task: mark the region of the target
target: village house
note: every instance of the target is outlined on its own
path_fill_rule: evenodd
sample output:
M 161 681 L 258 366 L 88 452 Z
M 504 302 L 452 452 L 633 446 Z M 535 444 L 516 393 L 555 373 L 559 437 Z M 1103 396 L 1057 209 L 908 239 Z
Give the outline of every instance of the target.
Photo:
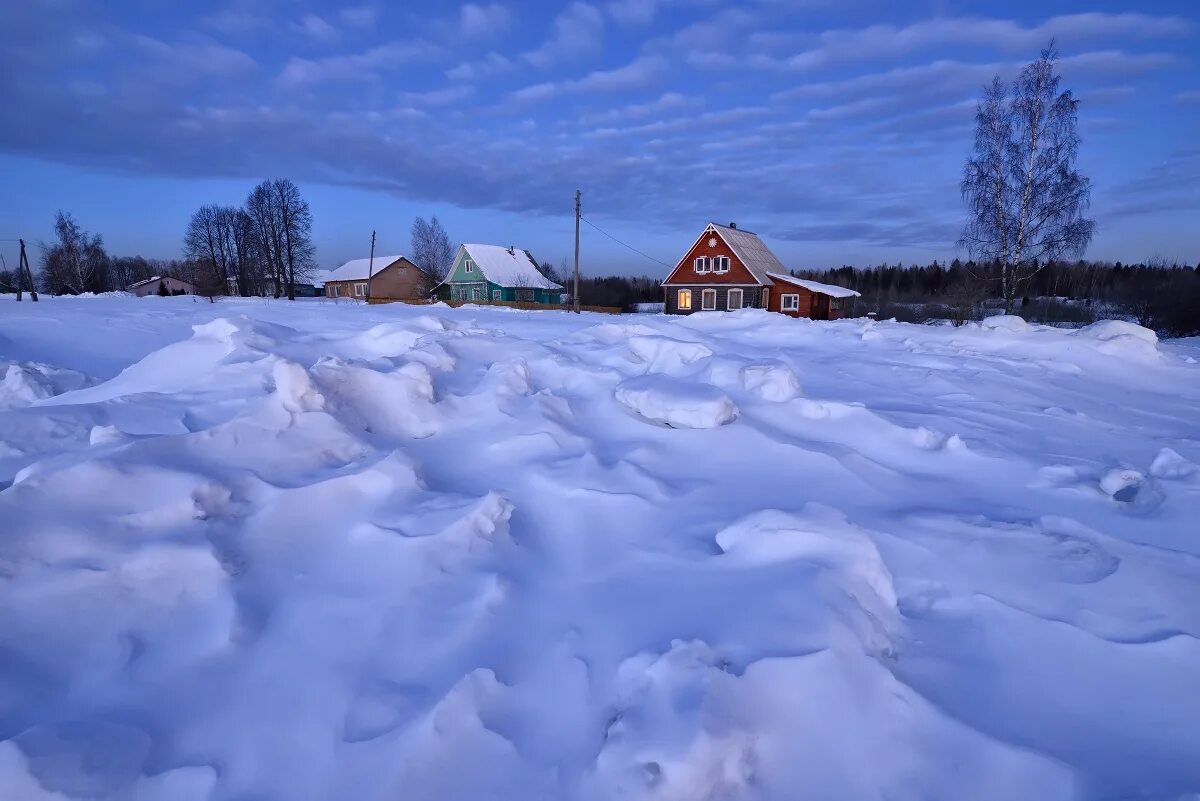
M 666 314 L 688 314 L 699 311 L 727 311 L 745 308 L 759 308 L 791 316 L 822 320 L 838 319 L 845 315 L 844 299 L 860 295 L 854 290 L 793 277 L 755 233 L 738 228 L 734 222 L 727 226 L 710 223 L 663 282 Z
M 147 279 L 133 283 L 127 287 L 126 291 L 136 296 L 141 297 L 152 295 L 169 294 L 174 295 L 195 294 L 194 286 L 188 282 L 169 276 L 154 276 Z
M 459 248 L 448 276 L 436 289 L 437 299 L 474 301 L 519 302 L 558 305 L 561 301 L 563 287 L 543 276 L 527 251 L 511 247 L 476 244 L 464 244 Z
M 348 261 L 324 277 L 324 295 L 329 298 L 379 302 L 406 301 L 411 302 L 428 300 L 429 292 L 437 281 L 405 256 L 377 256 L 373 259 L 365 258 Z

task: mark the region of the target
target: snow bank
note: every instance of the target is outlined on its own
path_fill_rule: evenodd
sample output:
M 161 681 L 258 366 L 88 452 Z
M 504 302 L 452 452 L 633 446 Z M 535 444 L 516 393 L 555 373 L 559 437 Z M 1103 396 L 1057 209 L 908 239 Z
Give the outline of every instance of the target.
M 729 397 L 712 385 L 689 382 L 662 375 L 654 374 L 625 380 L 615 391 L 616 400 L 645 419 L 678 428 L 713 428 L 730 423 L 737 417 L 738 409 Z

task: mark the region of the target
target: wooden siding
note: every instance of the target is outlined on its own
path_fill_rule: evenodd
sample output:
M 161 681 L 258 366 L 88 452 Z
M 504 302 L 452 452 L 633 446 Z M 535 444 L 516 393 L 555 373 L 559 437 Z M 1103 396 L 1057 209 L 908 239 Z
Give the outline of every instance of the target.
M 670 286 L 673 282 L 678 286 L 686 286 L 696 284 L 723 285 L 759 285 L 755 278 L 740 260 L 718 232 L 705 232 L 662 284 Z M 695 273 L 694 260 L 699 257 L 726 256 L 730 258 L 730 270 L 724 273 Z M 710 247 L 709 242 L 715 238 L 716 245 Z
M 792 284 L 781 279 L 775 279 L 775 285 L 771 293 L 769 310 L 793 317 L 801 317 L 822 320 L 835 320 L 843 317 L 845 304 L 849 299 L 840 299 L 842 308 L 834 310 L 834 298 L 823 294 L 815 293 L 797 284 Z M 783 311 L 782 298 L 786 295 L 798 295 L 799 309 Z
M 696 284 L 664 286 L 665 314 L 687 314 L 702 311 L 703 290 L 708 289 L 715 292 L 716 311 L 728 311 L 728 294 L 730 290 L 742 289 L 743 295 L 742 308 L 761 308 L 762 292 L 763 288 L 756 284 L 750 284 L 739 286 L 704 284 Z M 678 306 L 678 290 L 692 290 L 692 309 L 682 311 Z

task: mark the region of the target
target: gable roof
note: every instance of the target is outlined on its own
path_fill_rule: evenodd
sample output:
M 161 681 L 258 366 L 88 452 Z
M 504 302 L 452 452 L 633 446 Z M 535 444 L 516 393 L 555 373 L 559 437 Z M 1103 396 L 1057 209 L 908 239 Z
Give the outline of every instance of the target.
M 771 285 L 770 273 L 786 273 L 786 268 L 754 232 L 710 223 L 708 227 L 718 232 L 742 262 L 760 283 Z
M 463 244 L 462 247 L 488 281 L 505 288 L 524 288 L 563 289 L 561 285 L 547 279 L 539 272 L 528 252 L 517 248 L 510 249 L 502 246 L 479 244 Z
M 336 281 L 367 280 L 371 266 L 371 258 L 362 258 L 349 261 L 334 270 L 325 277 L 326 282 Z M 383 269 L 406 257 L 397 255 L 398 256 L 374 256 L 373 273 L 377 274 Z
M 800 286 L 812 292 L 838 298 L 857 297 L 861 296 L 859 292 L 846 288 L 805 279 L 801 279 L 790 275 L 769 273 L 770 277 L 777 280 Z
M 772 287 L 771 272 L 783 273 L 787 270 L 774 254 L 754 232 L 710 222 L 693 244 L 684 254 L 663 283 L 668 283 L 671 277 L 682 265 L 687 256 L 704 237 L 714 233 L 721 237 L 760 285 Z

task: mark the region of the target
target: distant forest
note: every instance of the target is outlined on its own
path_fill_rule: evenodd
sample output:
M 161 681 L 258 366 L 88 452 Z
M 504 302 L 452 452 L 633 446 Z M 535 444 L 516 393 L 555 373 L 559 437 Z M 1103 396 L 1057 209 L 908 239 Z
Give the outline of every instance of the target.
M 1017 291 L 1020 299 L 1014 311 L 1030 322 L 1064 325 L 1081 325 L 1107 318 L 1129 319 L 1167 336 L 1200 335 L 1200 266 L 1172 265 L 1159 258 L 1146 263 L 1128 264 L 1095 261 L 1053 262 L 1040 267 Z M 862 295 L 849 303 L 846 314 L 921 323 L 943 319 L 959 323 L 997 313 L 1002 307 L 998 265 L 956 260 L 944 265 L 936 261 L 928 265 L 884 265 L 867 268 L 846 266 L 820 271 L 790 271 L 797 276 L 854 289 Z M 581 279 L 580 294 L 583 304 L 632 308 L 637 304 L 662 302 L 663 296 L 658 277 L 610 277 Z

